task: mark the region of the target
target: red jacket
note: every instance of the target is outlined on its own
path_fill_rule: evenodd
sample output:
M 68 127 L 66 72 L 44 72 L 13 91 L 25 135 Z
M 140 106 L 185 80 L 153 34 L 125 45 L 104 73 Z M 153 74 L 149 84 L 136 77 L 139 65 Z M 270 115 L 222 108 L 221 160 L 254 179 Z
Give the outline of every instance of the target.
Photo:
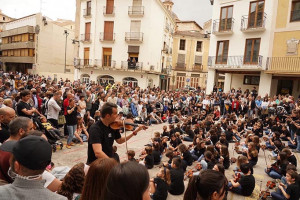
M 239 102 L 237 101 L 233 101 L 232 104 L 232 110 L 238 110 L 239 106 Z M 236 105 L 235 109 L 234 106 L 234 105 Z

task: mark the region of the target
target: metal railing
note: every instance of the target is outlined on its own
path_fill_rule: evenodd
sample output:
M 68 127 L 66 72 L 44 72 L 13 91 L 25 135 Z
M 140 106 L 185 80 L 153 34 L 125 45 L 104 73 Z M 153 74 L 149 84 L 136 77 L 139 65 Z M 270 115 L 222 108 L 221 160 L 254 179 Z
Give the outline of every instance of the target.
M 203 71 L 203 64 L 198 63 L 200 64 L 196 63 L 195 63 L 193 66 L 192 70 L 195 71 Z
M 83 10 L 83 16 L 86 17 L 90 17 L 91 15 L 91 7 L 88 8 L 84 9 Z
M 115 13 L 115 7 L 113 6 L 107 6 L 109 7 L 105 6 L 103 8 L 103 15 L 114 15 Z
M 131 41 L 142 42 L 143 40 L 143 33 L 141 32 L 126 32 L 125 35 L 125 40 L 127 41 Z
M 254 61 L 250 62 L 245 62 L 244 60 L 244 56 L 230 56 L 222 58 L 221 57 L 209 56 L 208 61 L 208 66 L 213 67 L 232 67 L 237 68 L 235 67 L 251 66 L 262 67 L 262 64 L 263 56 L 258 56 Z
M 74 65 L 78 67 L 92 67 L 93 65 L 92 66 L 93 62 L 92 64 L 92 59 L 76 59 Z
M 296 11 L 292 11 L 291 14 L 291 20 L 289 21 L 293 22 L 296 21 L 300 21 L 300 10 L 294 10 Z
M 234 18 L 229 18 L 225 19 L 219 20 L 214 20 L 213 25 L 213 33 L 224 32 L 232 32 L 233 30 L 234 22 Z
M 143 66 L 143 63 L 141 62 L 123 61 L 121 63 L 121 68 L 125 70 L 142 70 Z
M 267 59 L 266 70 L 268 71 L 284 73 L 300 73 L 300 57 L 268 57 Z
M 102 32 L 101 31 L 99 40 L 102 41 L 115 41 L 115 33 L 110 33 Z
M 186 64 L 184 63 L 176 63 L 175 70 L 186 70 Z
M 144 15 L 144 6 L 129 6 L 128 9 L 128 15 L 141 15 L 139 16 Z
M 253 30 L 264 29 L 265 28 L 266 18 L 267 20 L 267 15 L 265 12 L 264 15 L 260 18 L 262 19 L 251 20 L 249 21 L 250 16 L 246 15 L 248 16 L 242 16 L 241 25 L 241 30 L 244 31 L 249 30 Z
M 88 33 L 84 33 L 86 34 L 81 34 L 81 41 L 84 42 L 91 42 L 92 36 L 92 34 Z

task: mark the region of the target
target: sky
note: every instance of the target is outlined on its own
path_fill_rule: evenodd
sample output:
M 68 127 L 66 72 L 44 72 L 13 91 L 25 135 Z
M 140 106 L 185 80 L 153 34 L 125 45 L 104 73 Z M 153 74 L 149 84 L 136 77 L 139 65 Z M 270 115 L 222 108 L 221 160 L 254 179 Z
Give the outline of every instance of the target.
M 68 19 L 75 20 L 75 13 L 76 9 L 75 0 L 0 0 L 0 8 L 4 14 L 14 18 L 18 18 L 26 16 L 42 11 L 42 14 L 54 20 L 58 18 L 63 19 Z M 176 13 L 180 20 L 192 20 L 198 22 L 202 27 L 205 22 L 211 18 L 212 8 L 210 4 L 209 0 L 173 0 L 174 4 L 173 11 Z M 40 5 L 42 1 L 42 7 Z

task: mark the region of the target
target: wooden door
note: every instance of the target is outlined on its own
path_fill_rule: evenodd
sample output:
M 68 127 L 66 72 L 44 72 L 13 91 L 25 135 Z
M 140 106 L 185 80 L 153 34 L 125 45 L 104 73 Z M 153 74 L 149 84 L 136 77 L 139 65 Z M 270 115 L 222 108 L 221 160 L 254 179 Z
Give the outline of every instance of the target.
M 191 77 L 191 87 L 197 88 L 199 85 L 199 78 L 197 77 Z
M 91 25 L 91 23 L 89 22 L 85 24 L 85 41 L 89 41 L 90 39 Z
M 103 48 L 103 67 L 110 67 L 111 65 L 112 52 L 112 48 Z
M 89 61 L 89 57 L 90 49 L 88 48 L 84 48 L 84 66 L 86 66 L 90 64 Z
M 114 8 L 114 0 L 107 0 L 106 3 L 106 14 L 113 14 Z
M 114 25 L 114 21 L 105 21 L 104 24 L 104 40 L 112 41 L 113 39 L 113 33 Z
M 185 77 L 181 76 L 177 76 L 176 84 L 176 88 L 180 88 L 184 87 L 185 79 Z

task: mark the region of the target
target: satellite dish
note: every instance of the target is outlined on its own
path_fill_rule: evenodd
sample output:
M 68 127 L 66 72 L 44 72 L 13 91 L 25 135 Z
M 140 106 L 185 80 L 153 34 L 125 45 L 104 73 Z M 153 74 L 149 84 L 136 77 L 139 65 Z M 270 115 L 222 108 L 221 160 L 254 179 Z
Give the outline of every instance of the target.
M 36 25 L 35 28 L 35 33 L 38 34 L 39 34 L 40 30 L 40 26 L 38 25 Z

